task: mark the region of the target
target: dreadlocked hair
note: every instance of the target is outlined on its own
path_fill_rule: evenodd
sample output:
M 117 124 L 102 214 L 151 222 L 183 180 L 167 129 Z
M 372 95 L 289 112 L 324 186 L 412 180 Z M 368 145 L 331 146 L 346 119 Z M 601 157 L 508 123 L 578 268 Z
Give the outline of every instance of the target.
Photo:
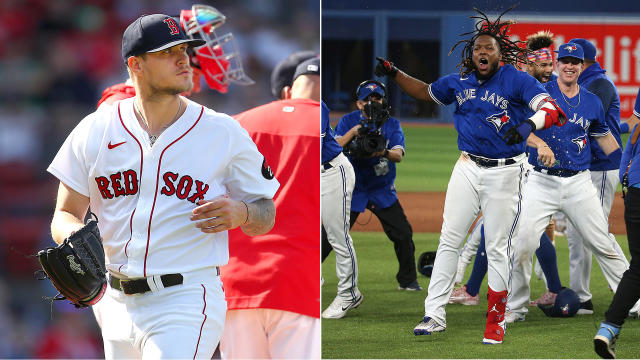
M 530 63 L 526 56 L 532 51 L 519 46 L 524 41 L 510 41 L 508 33 L 510 25 L 515 24 L 514 20 L 501 20 L 502 16 L 517 6 L 514 5 L 501 13 L 496 20 L 491 21 L 485 13 L 474 7 L 474 10 L 480 15 L 470 16 L 471 19 L 478 19 L 475 25 L 475 30 L 465 33 L 459 35 L 462 36 L 473 35 L 468 39 L 464 39 L 457 42 L 450 51 L 449 56 L 453 52 L 458 45 L 463 45 L 462 56 L 462 61 L 455 67 L 460 68 L 460 75 L 464 76 L 476 69 L 472 59 L 474 43 L 479 36 L 488 35 L 494 38 L 498 42 L 503 64 L 511 64 L 515 66 L 519 63 L 526 64 Z
M 554 34 L 547 30 L 543 30 L 530 35 L 526 39 L 526 45 L 529 50 L 534 51 L 544 48 L 550 47 L 553 43 L 555 39 L 554 38 Z

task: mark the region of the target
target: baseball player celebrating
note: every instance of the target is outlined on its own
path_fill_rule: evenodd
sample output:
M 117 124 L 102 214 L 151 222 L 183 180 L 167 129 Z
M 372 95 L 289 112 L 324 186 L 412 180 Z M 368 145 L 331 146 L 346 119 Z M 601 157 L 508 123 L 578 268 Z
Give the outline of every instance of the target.
M 228 305 L 227 320 L 220 346 L 222 359 L 272 358 L 277 359 L 320 359 L 320 290 L 318 283 L 320 276 L 319 260 L 320 179 L 316 163 L 309 159 L 320 159 L 320 60 L 317 56 L 299 65 L 287 99 L 272 102 L 233 116 L 247 130 L 260 150 L 273 166 L 273 172 L 283 184 L 274 198 L 277 213 L 275 226 L 269 234 L 250 237 L 237 230 L 230 232 L 229 238 L 230 262 L 221 269 Z
M 568 118 L 567 125 L 537 132 L 538 136 L 547 142 L 557 157 L 557 164 L 552 167 L 538 165 L 536 160 L 537 152 L 535 148 L 530 151 L 529 161 L 535 167 L 529 176 L 524 191 L 519 237 L 515 246 L 512 285 L 507 306 L 511 310 L 506 314 L 507 323 L 524 320 L 529 300 L 532 255 L 537 246 L 537 241 L 548 223 L 549 216 L 561 210 L 583 235 L 584 245 L 592 251 L 600 265 L 610 287 L 615 290 L 624 272 L 629 265 L 625 257 L 616 250 L 617 243 L 608 236 L 608 223 L 601 208 L 595 188 L 592 183 L 589 168 L 591 158 L 589 142 L 593 136 L 606 155 L 619 158 L 621 151 L 606 122 L 602 104 L 595 95 L 578 85 L 578 77 L 582 70 L 584 56 L 581 45 L 568 43 L 559 47 L 557 60 L 558 80 L 544 84 L 551 96 L 560 104 Z
M 359 306 L 362 301 L 363 297 L 358 288 L 358 270 L 357 259 L 352 239 L 349 233 L 351 201 L 355 183 L 355 173 L 353 167 L 342 151 L 342 147 L 335 139 L 330 125 L 329 110 L 326 104 L 322 102 L 321 134 L 322 142 L 321 177 L 322 223 L 324 231 L 322 242 L 324 247 L 325 238 L 335 252 L 336 258 L 336 271 L 338 279 L 338 292 L 336 297 L 322 315 L 325 318 L 343 318 L 349 309 Z
M 621 149 L 622 143 L 620 136 L 620 98 L 615 85 L 596 60 L 596 48 L 592 43 L 584 39 L 577 38 L 568 41 L 582 46 L 584 54 L 584 68 L 578 79 L 578 85 L 586 89 L 597 96 L 601 101 L 605 114 L 605 119 L 612 135 Z M 570 286 L 579 296 L 582 305 L 577 314 L 593 314 L 592 296 L 589 289 L 592 258 L 591 251 L 585 247 L 579 231 L 574 227 L 575 223 L 567 222 L 566 234 L 569 246 L 570 262 Z M 618 171 L 620 164 L 620 156 L 606 156 L 596 141 L 589 141 L 591 156 L 589 168 L 592 182 L 598 192 L 598 197 L 604 216 L 608 219 L 618 183 Z M 624 257 L 621 247 L 616 246 L 617 251 Z M 610 238 L 615 241 L 613 234 L 609 234 Z
M 525 140 L 533 130 L 563 123 L 563 114 L 536 79 L 516 69 L 512 64 L 528 61 L 521 55 L 522 50 L 508 40 L 507 33 L 510 22 L 498 19 L 491 21 L 480 11 L 483 21 L 478 22 L 470 39 L 462 40 L 457 44 L 464 44 L 461 73 L 446 76 L 429 85 L 400 71 L 391 63 L 382 59 L 376 68 L 376 73 L 390 75 L 407 94 L 417 99 L 436 102 L 443 105 L 455 103 L 454 124 L 458 134 L 458 146 L 462 153 L 453 170 L 446 194 L 441 235 L 425 305 L 425 316 L 413 331 L 417 335 L 426 335 L 446 330 L 445 308 L 453 288 L 458 255 L 466 234 L 481 208 L 483 212 L 488 264 L 488 313 L 483 344 L 498 344 L 503 342 L 505 324 L 504 319 L 509 271 L 510 244 L 517 232 L 517 228 L 522 182 L 525 172 Z M 530 119 L 524 118 L 530 108 L 536 113 Z
M 103 238 L 110 285 L 101 303 L 105 316 L 101 319 L 106 358 L 211 358 L 222 333 L 226 308 L 218 267 L 228 261 L 227 230 L 240 226 L 244 232 L 253 235 L 267 233 L 273 226 L 275 211 L 272 199 L 280 184 L 272 177 L 264 175 L 265 161 L 247 134 L 233 119 L 178 96 L 192 88 L 192 74 L 187 53 L 188 47 L 202 45 L 205 41 L 189 39 L 172 17 L 161 14 L 141 16 L 127 28 L 123 36 L 122 53 L 136 92 L 136 97 L 116 102 L 111 108 L 89 114 L 71 133 L 47 170 L 60 180 L 57 203 L 51 226 L 53 239 L 58 243 L 82 226 L 82 221 L 89 205 L 100 220 L 99 225 Z M 207 162 L 195 161 L 206 154 Z

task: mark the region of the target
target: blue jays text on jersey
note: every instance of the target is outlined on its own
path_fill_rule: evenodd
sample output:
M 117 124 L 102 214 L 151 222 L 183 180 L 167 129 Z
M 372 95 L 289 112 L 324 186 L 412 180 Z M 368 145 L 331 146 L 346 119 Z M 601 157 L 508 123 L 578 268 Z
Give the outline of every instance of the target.
M 557 81 L 544 84 L 551 96 L 567 115 L 567 123 L 561 127 L 553 127 L 535 132 L 536 135 L 546 142 L 555 155 L 556 163 L 553 169 L 561 169 L 579 171 L 589 169 L 591 160 L 591 153 L 589 143 L 589 136 L 604 136 L 610 132 L 606 122 L 603 108 L 598 97 L 580 86 L 578 95 L 571 98 L 564 96 L 559 89 Z M 535 166 L 545 167 L 537 162 L 537 149 L 530 149 L 529 162 Z
M 396 175 L 396 163 L 388 160 L 387 165 L 389 171 L 380 176 L 376 175 L 375 167 L 380 163 L 381 158 L 375 158 L 357 159 L 349 158 L 353 166 L 356 176 L 356 182 L 352 198 L 351 210 L 357 212 L 364 212 L 367 202 L 371 201 L 377 208 L 386 208 L 392 205 L 397 201 L 397 197 L 394 182 Z M 404 135 L 400 126 L 400 122 L 396 119 L 390 117 L 382 126 L 382 134 L 386 141 L 386 149 L 401 148 L 404 153 L 405 143 Z M 352 128 L 364 120 L 364 117 L 359 109 L 343 116 L 335 129 L 336 135 L 341 136 L 345 134 Z M 386 158 L 382 160 L 386 162 Z
M 525 148 L 525 142 L 510 146 L 506 144 L 502 137 L 509 128 L 519 124 L 531 115 L 548 95 L 544 88 L 536 79 L 525 72 L 519 71 L 510 65 L 504 65 L 488 80 L 481 82 L 475 77 L 475 73 L 471 73 L 466 77 L 461 78 L 459 74 L 450 74 L 439 79 L 429 86 L 429 93 L 432 99 L 443 106 L 456 102 L 456 109 L 454 113 L 454 125 L 458 133 L 458 148 L 462 151 L 489 158 L 504 158 L 516 156 L 524 152 Z

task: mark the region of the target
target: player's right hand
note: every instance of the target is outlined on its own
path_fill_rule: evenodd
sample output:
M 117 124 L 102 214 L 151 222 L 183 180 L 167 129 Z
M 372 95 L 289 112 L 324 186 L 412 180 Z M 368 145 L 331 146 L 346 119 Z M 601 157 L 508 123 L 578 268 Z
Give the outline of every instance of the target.
M 544 145 L 546 146 L 539 147 L 537 148 L 538 154 L 538 163 L 539 163 L 547 167 L 553 167 L 555 164 L 555 156 L 553 152 L 549 147 L 550 146 Z
M 380 57 L 376 57 L 379 63 L 377 65 L 375 69 L 375 72 L 376 76 L 380 77 L 385 76 L 390 76 L 393 80 L 397 74 L 398 70 L 394 65 L 393 63 L 387 60 Z

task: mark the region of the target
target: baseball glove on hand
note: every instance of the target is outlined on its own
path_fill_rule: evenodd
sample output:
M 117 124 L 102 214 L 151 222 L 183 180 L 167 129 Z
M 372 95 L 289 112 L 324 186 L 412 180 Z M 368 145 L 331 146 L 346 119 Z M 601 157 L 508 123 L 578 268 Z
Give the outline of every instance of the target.
M 63 243 L 56 247 L 50 247 L 38 252 L 37 257 L 45 273 L 59 293 L 53 300 L 62 300 L 66 299 L 78 308 L 83 308 L 95 304 L 101 299 L 105 292 L 107 284 L 106 277 L 105 254 L 96 220 L 90 219 L 85 226 L 65 239 Z

